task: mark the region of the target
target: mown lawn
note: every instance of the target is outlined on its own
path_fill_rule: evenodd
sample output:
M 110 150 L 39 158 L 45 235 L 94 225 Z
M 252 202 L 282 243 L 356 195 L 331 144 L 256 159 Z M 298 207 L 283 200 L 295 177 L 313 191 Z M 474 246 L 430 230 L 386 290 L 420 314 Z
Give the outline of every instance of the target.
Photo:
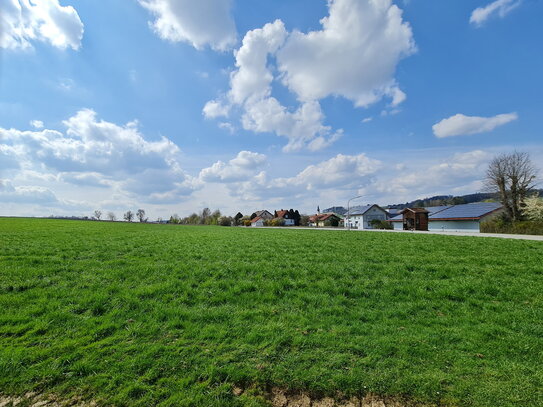
M 543 406 L 543 244 L 539 242 L 435 235 L 206 227 L 26 219 L 0 219 L 0 392 L 13 395 L 34 389 L 68 396 L 78 394 L 116 406 L 249 406 L 264 405 L 258 393 L 269 386 L 306 391 L 314 395 L 359 395 L 369 392 L 408 396 L 413 400 L 447 406 Z M 253 389 L 238 398 L 232 395 L 233 386 Z

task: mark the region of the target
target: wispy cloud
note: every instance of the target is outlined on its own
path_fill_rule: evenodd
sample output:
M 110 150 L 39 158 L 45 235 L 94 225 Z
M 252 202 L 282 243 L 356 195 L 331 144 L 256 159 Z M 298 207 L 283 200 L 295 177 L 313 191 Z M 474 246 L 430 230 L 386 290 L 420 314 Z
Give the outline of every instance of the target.
M 499 16 L 501 18 L 505 17 L 510 12 L 521 4 L 522 0 L 497 0 L 483 7 L 476 8 L 472 13 L 470 19 L 470 23 L 477 27 L 481 27 L 489 18 L 495 15 Z

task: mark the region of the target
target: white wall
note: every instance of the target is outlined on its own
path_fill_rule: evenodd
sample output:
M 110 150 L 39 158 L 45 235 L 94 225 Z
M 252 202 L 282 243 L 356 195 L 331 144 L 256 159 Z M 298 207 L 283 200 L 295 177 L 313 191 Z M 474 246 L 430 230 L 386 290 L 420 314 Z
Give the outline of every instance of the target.
M 435 221 L 429 220 L 429 231 L 450 231 L 465 232 L 469 232 L 480 233 L 479 221 L 475 220 L 469 220 L 447 221 Z

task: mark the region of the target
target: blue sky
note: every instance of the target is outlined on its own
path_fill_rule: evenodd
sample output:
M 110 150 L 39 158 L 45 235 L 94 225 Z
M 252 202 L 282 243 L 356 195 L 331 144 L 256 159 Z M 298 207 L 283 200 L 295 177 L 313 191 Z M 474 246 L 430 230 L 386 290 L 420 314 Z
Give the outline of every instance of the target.
M 0 215 L 89 215 L 96 209 L 115 212 L 119 218 L 125 210 L 144 208 L 152 218 L 185 215 L 209 205 L 229 214 L 294 207 L 308 213 L 331 205 L 344 205 L 351 196 L 362 195 L 361 203 L 396 203 L 438 194 L 460 194 L 480 191 L 486 165 L 494 155 L 514 150 L 529 151 L 537 167 L 543 162 L 541 123 L 543 104 L 542 2 L 534 0 L 399 1 L 381 0 L 279 1 L 231 0 L 113 0 L 101 8 L 93 0 L 67 1 L 0 0 Z

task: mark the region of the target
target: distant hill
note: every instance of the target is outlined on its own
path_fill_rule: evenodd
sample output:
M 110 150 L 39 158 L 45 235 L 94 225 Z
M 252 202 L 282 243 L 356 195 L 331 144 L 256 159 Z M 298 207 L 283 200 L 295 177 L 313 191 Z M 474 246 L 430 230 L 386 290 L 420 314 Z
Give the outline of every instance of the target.
M 474 193 L 460 196 L 446 195 L 440 195 L 412 201 L 404 203 L 388 205 L 387 207 L 397 209 L 402 209 L 408 207 L 428 207 L 444 205 L 455 205 L 472 203 L 486 201 L 497 201 L 498 197 L 492 193 Z M 343 216 L 348 210 L 342 206 L 335 206 L 323 210 L 322 212 L 332 212 Z M 533 191 L 539 194 L 539 196 L 543 197 L 543 189 L 538 190 Z
M 323 210 L 322 213 L 335 213 L 339 215 L 344 215 L 347 211 L 347 209 L 342 206 L 334 206 Z

